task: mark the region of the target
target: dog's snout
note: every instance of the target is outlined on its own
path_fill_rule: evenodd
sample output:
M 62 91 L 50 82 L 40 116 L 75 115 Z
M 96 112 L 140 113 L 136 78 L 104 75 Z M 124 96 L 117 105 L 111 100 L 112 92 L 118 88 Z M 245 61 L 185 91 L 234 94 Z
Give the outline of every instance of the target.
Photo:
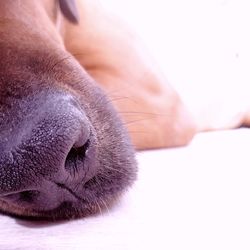
M 49 210 L 58 206 L 63 202 L 74 202 L 77 198 L 74 194 L 72 184 L 84 183 L 94 176 L 97 170 L 97 165 L 95 159 L 95 153 L 96 153 L 94 132 L 88 119 L 85 115 L 85 112 L 77 105 L 77 101 L 72 96 L 60 95 L 57 94 L 44 97 L 31 102 L 24 101 L 20 106 L 20 110 L 16 111 L 16 116 L 11 115 L 19 119 L 11 121 L 1 133 L 0 142 L 0 200 L 13 204 L 38 210 Z M 30 106 L 36 107 L 33 110 Z M 14 125 L 11 129 L 8 127 Z

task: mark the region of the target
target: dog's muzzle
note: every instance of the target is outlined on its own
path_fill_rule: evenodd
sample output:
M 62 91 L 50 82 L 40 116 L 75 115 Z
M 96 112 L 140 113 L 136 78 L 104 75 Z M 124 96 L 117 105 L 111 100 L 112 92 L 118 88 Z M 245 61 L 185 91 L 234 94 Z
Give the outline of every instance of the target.
M 96 161 L 96 141 L 95 132 L 84 111 L 78 104 L 77 100 L 69 94 L 54 93 L 43 95 L 39 94 L 39 97 L 35 97 L 31 100 L 25 100 L 21 101 L 18 110 L 11 110 L 9 116 L 15 118 L 6 117 L 4 124 L 1 129 L 0 138 L 0 200 L 12 205 L 21 206 L 25 208 L 44 211 L 50 210 L 55 208 L 63 202 L 74 202 L 81 197 L 75 196 L 73 183 L 77 186 L 78 183 L 84 184 L 94 176 L 98 169 L 98 165 Z

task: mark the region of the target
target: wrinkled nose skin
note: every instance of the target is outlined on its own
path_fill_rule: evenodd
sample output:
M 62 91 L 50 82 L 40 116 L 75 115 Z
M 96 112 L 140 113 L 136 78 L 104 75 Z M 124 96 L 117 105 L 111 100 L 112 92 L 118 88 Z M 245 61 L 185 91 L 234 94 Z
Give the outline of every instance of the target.
M 50 210 L 55 208 L 65 201 L 70 202 L 76 202 L 76 197 L 66 187 L 68 183 L 81 181 L 82 185 L 89 180 L 97 173 L 98 165 L 96 161 L 95 152 L 96 137 L 89 121 L 82 110 L 73 97 L 69 95 L 57 93 L 46 97 L 46 101 L 42 103 L 22 120 L 16 122 L 16 126 L 12 128 L 7 127 L 1 131 L 0 138 L 0 198 L 4 201 L 20 206 L 40 210 Z M 31 102 L 29 105 L 34 106 Z

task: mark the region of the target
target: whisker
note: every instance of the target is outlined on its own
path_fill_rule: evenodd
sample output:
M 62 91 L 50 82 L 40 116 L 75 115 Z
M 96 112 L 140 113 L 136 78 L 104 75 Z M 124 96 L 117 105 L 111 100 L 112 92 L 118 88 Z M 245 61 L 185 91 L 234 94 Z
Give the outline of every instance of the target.
M 101 215 L 103 216 L 102 210 L 100 205 L 97 200 L 95 200 L 95 204 L 96 204 Z
M 125 174 L 127 175 L 128 174 L 124 171 L 119 170 L 108 166 L 105 166 L 105 169 L 107 169 L 118 172 L 118 173 Z
M 48 70 L 49 71 L 53 71 L 56 66 L 61 63 L 73 57 L 70 55 L 67 56 L 62 58 L 57 61 L 51 66 L 50 67 Z
M 103 189 L 99 179 L 98 176 L 94 176 L 95 180 L 97 184 L 100 188 L 102 190 Z
M 120 111 L 117 113 L 121 114 L 134 115 L 148 115 L 155 116 L 170 117 L 174 117 L 169 115 L 170 114 L 158 113 L 143 112 L 139 111 Z
M 85 182 L 84 181 L 86 177 L 86 172 L 84 175 L 78 183 L 74 186 L 73 190 L 79 190 L 77 189 L 81 186 L 79 185 L 83 185 L 84 187 Z
M 110 96 L 109 94 L 105 93 L 98 99 L 97 99 L 95 103 L 97 104 L 104 104 L 116 101 L 122 100 L 126 99 L 129 100 L 135 104 L 139 103 L 136 101 L 138 100 L 133 99 L 132 97 L 126 96 L 122 96 L 118 95 Z M 105 101 L 106 102 L 102 103 L 103 101 L 104 99 Z
M 122 96 L 118 97 L 120 96 L 113 98 L 111 98 L 113 99 L 109 98 L 104 102 L 106 103 L 102 103 L 103 105 L 117 101 L 124 100 L 124 99 L 128 99 L 132 101 L 134 100 L 132 100 L 128 97 L 124 96 L 125 97 Z M 105 98 L 103 95 L 103 97 L 100 101 L 100 102 Z
M 123 126 L 128 126 L 134 124 L 135 123 L 139 123 L 139 122 L 151 120 L 156 119 L 155 117 L 147 117 L 149 118 L 145 118 L 134 120 L 129 121 L 122 123 L 125 125 Z
M 107 211 L 110 216 L 110 211 L 106 202 L 100 197 L 99 196 L 99 201 L 102 203 L 106 210 L 106 213 Z
M 117 97 L 121 97 L 125 99 L 128 99 L 134 103 L 136 103 L 137 105 L 138 101 L 136 99 L 130 96 L 124 95 L 110 95 L 109 93 L 105 94 L 108 95 L 106 96 L 112 100 Z

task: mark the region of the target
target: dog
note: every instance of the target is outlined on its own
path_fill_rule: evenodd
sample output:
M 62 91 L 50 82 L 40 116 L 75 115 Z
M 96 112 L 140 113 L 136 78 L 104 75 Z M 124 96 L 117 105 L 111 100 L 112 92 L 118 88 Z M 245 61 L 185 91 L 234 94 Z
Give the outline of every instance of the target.
M 117 198 L 121 192 L 132 184 L 136 176 L 136 164 L 134 150 L 126 130 L 117 113 L 103 91 L 65 48 L 62 38 L 57 28 L 57 23 L 60 9 L 67 19 L 73 23 L 77 22 L 78 18 L 74 9 L 74 1 L 35 1 L 31 0 L 25 1 L 0 1 L 0 129 L 0 207 L 3 212 L 15 215 L 53 219 L 62 219 L 80 217 L 98 211 L 99 207 L 105 206 Z
M 101 207 L 109 206 L 135 181 L 137 173 L 135 150 L 181 146 L 188 144 L 196 133 L 207 128 L 199 128 L 196 120 L 183 103 L 177 92 L 168 84 L 151 57 L 147 57 L 139 40 L 121 21 L 103 10 L 98 2 L 87 0 L 27 0 L 23 1 L 15 0 L 10 1 L 0 0 L 0 156 L 0 208 L 2 212 L 17 216 L 47 219 L 52 220 L 82 217 L 98 212 Z

